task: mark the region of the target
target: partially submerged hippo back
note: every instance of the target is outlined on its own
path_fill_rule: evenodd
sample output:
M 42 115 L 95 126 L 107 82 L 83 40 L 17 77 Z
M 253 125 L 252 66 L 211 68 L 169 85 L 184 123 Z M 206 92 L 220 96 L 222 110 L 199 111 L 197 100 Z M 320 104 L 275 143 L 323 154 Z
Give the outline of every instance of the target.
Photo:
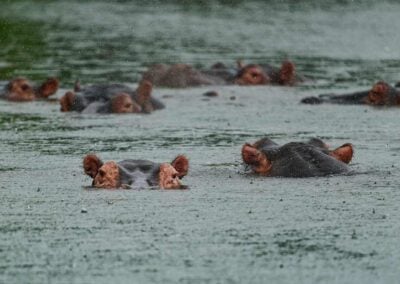
M 245 144 L 242 149 L 242 157 L 244 162 L 250 166 L 255 172 L 266 176 L 281 177 L 310 177 L 349 173 L 350 169 L 346 164 L 350 162 L 353 155 L 353 149 L 351 144 L 346 144 L 332 151 L 328 150 L 326 145 L 320 140 L 312 140 L 307 143 L 297 142 L 293 142 L 280 146 L 266 137 L 253 144 Z
M 137 89 L 135 90 L 123 84 L 97 84 L 82 88 L 79 86 L 75 86 L 75 92 L 68 92 L 60 99 L 61 111 L 75 111 L 85 113 L 149 113 L 155 110 L 161 109 L 165 107 L 163 103 L 156 99 L 151 95 L 152 91 L 152 84 L 147 81 L 141 81 Z
M 189 65 L 185 64 L 179 64 L 169 65 L 161 64 L 157 64 L 152 66 L 142 75 L 142 79 L 150 81 L 153 85 L 162 87 L 175 88 L 180 88 L 201 86 L 210 85 L 221 85 L 225 84 L 225 80 L 221 77 L 218 76 L 218 72 L 213 73 L 211 72 L 209 73 L 200 71 Z
M 171 163 L 156 163 L 146 160 L 139 160 L 129 159 L 118 162 L 111 161 L 103 163 L 96 155 L 90 154 L 85 157 L 83 161 L 84 172 L 88 175 L 93 178 L 92 185 L 97 188 L 134 188 L 159 187 L 163 189 L 177 189 L 186 188 L 181 184 L 181 179 L 188 173 L 189 163 L 186 157 L 182 155 L 177 156 Z
M 380 81 L 374 84 L 370 90 L 362 91 L 346 94 L 341 95 L 329 94 L 320 95 L 316 97 L 307 97 L 301 100 L 301 103 L 308 104 L 319 104 L 323 103 L 342 104 L 347 104 L 351 105 L 360 104 L 365 104 L 373 106 L 396 106 L 400 105 L 400 91 L 387 83 L 383 81 Z
M 75 90 L 77 93 L 82 95 L 88 102 L 99 101 L 108 101 L 113 96 L 120 93 L 126 93 L 132 96 L 135 92 L 135 90 L 130 87 L 123 84 L 116 84 L 112 83 L 114 84 L 96 84 L 88 86 L 83 88 L 79 88 L 77 92 L 75 87 Z

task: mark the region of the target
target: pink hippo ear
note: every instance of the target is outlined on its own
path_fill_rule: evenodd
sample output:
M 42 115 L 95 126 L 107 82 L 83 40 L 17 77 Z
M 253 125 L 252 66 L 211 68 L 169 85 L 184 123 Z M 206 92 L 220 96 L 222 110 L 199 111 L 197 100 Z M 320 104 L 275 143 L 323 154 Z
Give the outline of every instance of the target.
M 88 154 L 90 155 L 86 155 L 83 161 L 83 166 L 85 174 L 86 174 L 93 178 L 96 176 L 100 168 L 102 167 L 103 163 L 95 154 Z
M 136 90 L 138 103 L 141 104 L 145 101 L 149 100 L 151 96 L 153 86 L 151 82 L 147 80 L 142 80 L 139 84 L 138 88 Z
M 74 103 L 75 97 L 76 96 L 73 92 L 69 91 L 63 95 L 60 99 L 60 108 L 61 112 L 66 112 L 71 111 L 72 107 Z
M 242 148 L 242 158 L 244 162 L 245 163 L 251 166 L 255 172 L 262 174 L 267 174 L 268 172 L 271 168 L 271 163 L 268 159 L 265 154 L 260 151 L 254 146 L 250 144 L 246 143 Z
M 296 82 L 296 72 L 294 63 L 290 61 L 284 61 L 281 66 L 281 68 L 279 74 L 279 83 L 282 85 L 290 86 L 295 84 Z
M 171 163 L 171 165 L 175 168 L 178 173 L 179 178 L 182 178 L 187 175 L 189 168 L 189 162 L 187 158 L 183 155 L 178 155 Z
M 151 82 L 147 80 L 142 80 L 139 84 L 138 88 L 136 90 L 135 100 L 141 107 L 142 112 L 146 113 L 150 113 L 155 110 L 154 109 L 154 108 L 151 101 L 151 97 L 153 86 Z
M 352 144 L 348 143 L 347 143 L 343 145 L 330 152 L 330 155 L 338 160 L 339 160 L 347 164 L 351 162 L 354 153 Z
M 56 93 L 59 87 L 59 80 L 56 78 L 49 78 L 44 82 L 42 83 L 37 92 L 37 96 L 39 97 L 46 98 Z

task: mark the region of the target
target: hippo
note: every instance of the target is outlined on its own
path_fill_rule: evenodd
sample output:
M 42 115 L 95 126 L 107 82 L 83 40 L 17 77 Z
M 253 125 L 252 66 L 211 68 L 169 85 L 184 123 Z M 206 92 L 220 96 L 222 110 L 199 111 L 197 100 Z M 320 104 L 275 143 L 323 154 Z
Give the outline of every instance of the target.
M 265 137 L 252 144 L 247 143 L 242 146 L 242 158 L 245 164 L 251 167 L 254 172 L 263 176 L 278 177 L 293 177 L 297 178 L 316 177 L 331 175 L 344 174 L 350 173 L 351 171 L 347 164 L 350 163 L 353 156 L 353 144 L 347 143 L 339 147 L 334 150 L 330 150 L 326 144 L 318 138 L 314 138 L 307 142 L 291 142 L 281 146 L 276 143 L 267 137 Z
M 297 84 L 306 80 L 303 76 L 297 74 L 295 66 L 293 62 L 287 60 L 283 61 L 280 68 L 272 66 L 268 64 L 251 64 L 245 65 L 239 61 L 238 64 L 238 72 L 236 75 L 234 83 L 240 85 L 270 85 L 293 86 Z
M 370 90 L 356 92 L 348 94 L 338 95 L 330 94 L 320 95 L 317 97 L 307 97 L 301 100 L 301 103 L 308 104 L 319 104 L 323 103 L 344 104 L 350 104 L 354 105 L 363 104 L 374 106 L 396 106 L 400 105 L 400 91 L 394 87 L 383 81 L 378 81 L 380 82 L 375 83 Z
M 48 98 L 56 93 L 59 87 L 59 79 L 51 77 L 46 80 L 38 86 L 31 82 L 26 78 L 18 77 L 8 82 L 0 93 L 0 99 L 16 102 L 25 102 L 43 99 L 47 99 Z
M 139 188 L 158 187 L 162 189 L 183 189 L 187 187 L 182 184 L 181 179 L 188 174 L 189 167 L 189 163 L 187 158 L 183 155 L 179 155 L 170 163 L 157 163 L 146 160 L 139 160 L 129 159 L 118 162 L 110 161 L 103 163 L 97 155 L 93 154 L 89 154 L 84 157 L 83 162 L 84 173 L 93 178 L 92 186 L 96 188 L 114 189 L 119 188 Z
M 233 71 L 230 78 L 229 72 L 224 65 L 218 65 L 214 68 L 212 67 L 210 72 L 205 72 L 198 70 L 191 66 L 186 64 L 177 64 L 171 65 L 161 64 L 157 64 L 152 66 L 142 75 L 142 79 L 152 82 L 154 86 L 173 88 L 178 88 L 193 87 L 209 85 L 225 85 L 227 81 L 233 81 L 235 71 Z M 224 72 L 226 72 L 222 75 L 219 75 Z
M 221 63 L 214 64 L 210 69 L 202 70 L 198 70 L 191 66 L 186 64 L 176 64 L 172 65 L 158 64 L 151 66 L 148 71 L 142 74 L 142 79 L 152 82 L 154 86 L 173 88 L 179 88 L 214 85 L 231 85 L 235 84 L 242 85 L 277 85 L 292 86 L 299 82 L 304 81 L 304 78 L 296 74 L 295 65 L 289 61 L 284 61 L 281 67 L 277 68 L 270 65 L 263 65 L 251 64 L 245 65 L 239 61 L 236 68 L 230 68 Z
M 61 111 L 63 112 L 74 111 L 82 113 L 98 113 L 102 114 L 111 113 L 150 113 L 155 110 L 163 109 L 165 107 L 163 103 L 151 96 L 152 88 L 152 84 L 144 79 L 139 84 L 138 88 L 135 90 L 123 84 L 97 84 L 82 88 L 78 81 L 75 85 L 74 92 L 69 91 L 60 99 Z

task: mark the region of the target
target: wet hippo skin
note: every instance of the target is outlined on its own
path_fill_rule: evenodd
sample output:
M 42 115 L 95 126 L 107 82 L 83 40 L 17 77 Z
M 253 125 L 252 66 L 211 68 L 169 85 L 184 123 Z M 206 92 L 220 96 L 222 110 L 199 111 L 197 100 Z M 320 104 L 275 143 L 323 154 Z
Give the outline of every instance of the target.
M 56 93 L 59 87 L 59 83 L 58 79 L 54 78 L 49 78 L 38 86 L 28 80 L 24 78 L 20 77 L 12 80 L 8 83 L 0 93 L 0 98 L 3 99 L 16 102 L 22 102 L 31 101 L 39 99 L 46 99 L 52 95 Z
M 163 103 L 156 99 L 151 95 L 152 91 L 152 85 L 149 81 L 142 80 L 136 90 L 122 84 L 99 84 L 93 85 L 83 88 L 78 84 L 75 85 L 74 92 L 69 91 L 60 99 L 61 111 L 63 112 L 72 111 L 84 113 L 100 113 L 104 114 L 109 113 L 151 113 L 152 111 L 161 109 L 165 107 Z
M 309 177 L 313 177 L 349 173 L 350 169 L 347 164 L 351 161 L 353 154 L 353 148 L 351 144 L 347 143 L 334 150 L 329 150 L 328 147 L 322 140 L 315 138 L 305 143 L 301 142 L 291 142 L 281 146 L 277 144 L 268 138 L 263 138 L 253 144 L 246 143 L 242 148 L 242 158 L 245 164 L 251 167 L 254 172 L 264 176 L 279 177 L 296 177 L 300 178 Z
M 110 161 L 104 163 L 95 154 L 90 154 L 84 157 L 83 164 L 84 172 L 93 179 L 92 185 L 97 188 L 137 188 L 158 187 L 162 189 L 183 189 L 187 187 L 181 184 L 181 178 L 187 175 L 189 168 L 189 163 L 187 158 L 182 155 L 177 156 L 171 163 L 156 163 L 146 160 L 137 160 L 129 159 L 118 162 Z
M 370 90 L 362 91 L 348 94 L 338 95 L 332 94 L 320 95 L 317 97 L 308 97 L 301 100 L 301 103 L 308 104 L 320 104 L 324 103 L 343 104 L 365 104 L 375 106 L 396 106 L 400 105 L 400 91 L 394 87 L 390 86 L 387 82 L 380 81 L 373 85 Z
M 272 66 L 268 64 L 252 64 L 244 65 L 240 62 L 238 62 L 238 72 L 235 78 L 234 84 L 245 85 L 271 85 L 292 86 L 298 83 L 305 81 L 304 77 L 297 74 L 295 66 L 293 62 L 289 61 L 283 61 L 280 67 Z
M 239 61 L 236 68 L 230 68 L 222 63 L 216 63 L 209 69 L 199 70 L 187 64 L 176 64 L 172 65 L 160 64 L 153 65 L 142 75 L 142 79 L 150 81 L 156 86 L 174 88 L 180 88 L 201 86 L 214 85 L 229 85 L 233 84 L 244 85 L 283 85 L 290 86 L 303 81 L 304 78 L 296 74 L 295 65 L 289 61 L 284 61 L 280 68 L 265 64 L 265 65 L 252 64 L 246 65 Z

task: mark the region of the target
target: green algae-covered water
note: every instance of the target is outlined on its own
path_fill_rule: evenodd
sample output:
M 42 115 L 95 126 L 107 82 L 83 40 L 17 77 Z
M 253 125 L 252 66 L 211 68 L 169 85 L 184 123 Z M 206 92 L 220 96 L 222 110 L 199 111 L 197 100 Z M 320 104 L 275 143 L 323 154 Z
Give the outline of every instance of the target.
M 106 82 L 126 82 L 134 87 L 142 71 L 152 63 L 186 62 L 204 68 L 218 61 L 233 65 L 237 59 L 253 62 L 278 64 L 287 57 L 296 62 L 299 71 L 314 79 L 303 86 L 292 88 L 268 87 L 213 87 L 178 90 L 154 89 L 154 96 L 163 100 L 168 108 L 149 115 L 114 115 L 104 116 L 61 113 L 57 102 L 38 102 L 19 104 L 0 101 L 0 283 L 397 283 L 400 278 L 400 173 L 399 155 L 400 143 L 399 108 L 376 109 L 365 106 L 299 105 L 300 98 L 321 93 L 348 92 L 367 88 L 380 79 L 393 83 L 400 80 L 400 5 L 393 1 L 380 2 L 368 1 L 283 1 L 278 4 L 271 1 L 202 1 L 198 4 L 187 1 L 150 1 L 146 3 L 123 1 L 4 1 L 0 3 L 0 79 L 4 82 L 15 76 L 25 76 L 37 81 L 54 74 L 63 82 L 58 98 L 79 78 L 83 83 Z M 333 147 L 352 142 L 356 151 L 351 167 L 356 174 L 348 176 L 301 179 L 264 178 L 247 175 L 241 163 L 240 151 L 242 143 L 254 141 L 266 134 L 277 142 L 302 141 L 318 135 Z M 184 180 L 190 189 L 182 191 L 148 190 L 93 190 L 81 167 L 82 158 L 88 152 L 97 152 L 104 160 L 134 158 L 169 161 L 182 152 L 190 158 L 190 173 Z M 211 89 L 221 94 L 213 99 L 201 95 Z

